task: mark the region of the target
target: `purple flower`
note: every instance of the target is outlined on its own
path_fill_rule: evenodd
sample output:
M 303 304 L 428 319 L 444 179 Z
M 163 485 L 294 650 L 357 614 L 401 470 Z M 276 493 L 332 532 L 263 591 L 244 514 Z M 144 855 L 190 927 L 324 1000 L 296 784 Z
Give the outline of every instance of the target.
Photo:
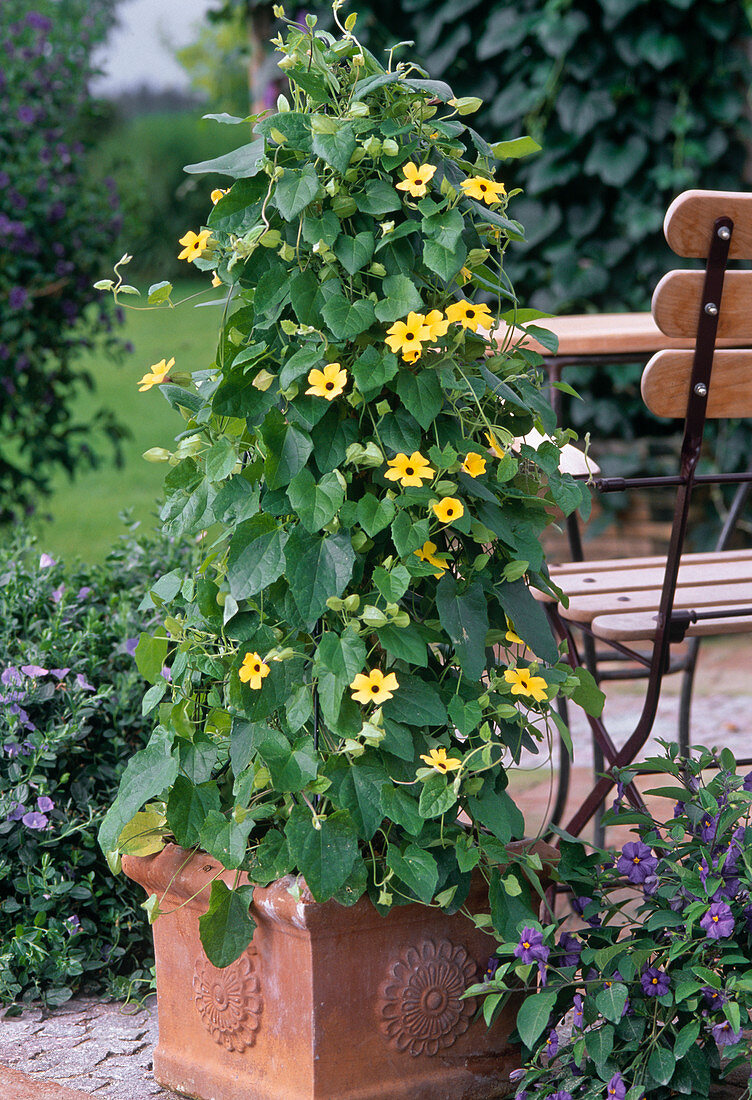
M 55 804 L 52 799 L 47 796 L 41 796 L 37 798 L 37 809 L 43 813 L 47 813 L 53 809 Z
M 50 555 L 45 552 L 43 552 L 40 557 L 39 562 L 39 566 L 40 570 L 50 568 L 56 564 L 56 560 Z
M 616 1072 L 607 1084 L 605 1096 L 609 1098 L 614 1098 L 614 1100 L 625 1100 L 627 1091 L 627 1087 L 620 1073 Z
M 89 596 L 92 590 L 91 586 L 82 586 L 79 590 L 76 597 L 78 600 L 82 600 Z
M 705 843 L 712 843 L 715 837 L 720 815 L 713 815 L 705 813 L 700 821 L 699 830 L 700 839 Z
M 642 885 L 643 887 L 643 892 L 646 897 L 652 897 L 656 893 L 659 883 L 659 879 L 657 875 L 648 875 Z
M 15 759 L 21 752 L 21 744 L 14 742 L 4 743 L 3 749 L 11 759 Z
M 35 830 L 43 830 L 48 824 L 48 819 L 43 813 L 33 812 L 28 812 L 21 817 L 22 822 L 27 828 Z
M 8 303 L 11 310 L 19 310 L 24 306 L 28 298 L 28 292 L 22 287 L 15 286 L 11 290 L 8 297 Z
M 489 958 L 486 969 L 483 976 L 483 982 L 489 982 L 493 979 L 500 964 L 500 958 L 493 956 Z
M 135 637 L 126 640 L 125 645 L 125 650 L 128 655 L 134 656 L 138 643 L 139 638 Z
M 526 1075 L 526 1070 L 523 1068 L 519 1068 L 514 1070 L 509 1073 L 509 1080 L 512 1082 L 517 1082 L 523 1080 Z
M 70 917 L 66 918 L 64 923 L 68 926 L 68 931 L 70 935 L 74 935 L 80 931 L 81 927 L 81 922 L 77 915 L 71 915 Z
M 89 691 L 93 691 L 97 690 L 88 682 L 83 674 L 80 673 L 76 675 L 76 685 L 82 690 Z
M 725 1020 L 712 1027 L 712 1034 L 714 1039 L 719 1046 L 733 1045 L 741 1040 L 742 1036 L 742 1030 L 734 1031 L 728 1020 Z
M 638 884 L 644 883 L 647 878 L 655 874 L 658 864 L 658 860 L 652 853 L 651 848 L 640 841 L 633 841 L 625 844 L 622 850 L 622 854 L 616 863 L 616 867 L 620 874 L 625 875 L 631 883 Z
M 548 1097 L 548 1100 L 572 1100 L 572 1097 L 569 1091 L 564 1090 L 560 1090 Z
M 575 935 L 569 932 L 565 932 L 560 936 L 559 947 L 563 953 L 559 961 L 561 967 L 572 966 L 578 966 L 582 949 L 582 945 Z
M 574 1010 L 572 1024 L 573 1028 L 579 1029 L 582 1028 L 584 1020 L 584 1015 L 583 1008 L 584 1002 L 582 996 L 578 993 L 574 995 L 573 1002 L 573 1006 Z
M 703 987 L 702 992 L 707 1007 L 714 1010 L 722 1007 L 726 1000 L 726 996 L 722 991 L 709 987 Z
M 48 670 L 40 666 L 31 664 L 22 666 L 21 667 L 20 671 L 26 675 L 33 678 L 34 678 L 48 674 Z
M 521 962 L 526 964 L 539 961 L 545 962 L 549 955 L 549 948 L 544 945 L 542 933 L 534 929 L 525 927 L 522 932 L 520 940 L 514 949 L 514 954 Z
M 70 672 L 70 668 L 56 668 L 49 670 L 51 675 L 55 677 L 59 682 Z
M 583 916 L 587 907 L 593 904 L 593 898 L 582 896 L 574 899 L 571 906 L 578 915 Z M 599 927 L 602 922 L 600 917 L 597 914 L 586 918 L 588 924 L 592 927 Z
M 664 995 L 668 991 L 670 984 L 670 978 L 665 972 L 655 967 L 648 967 L 643 972 L 641 979 L 641 985 L 643 990 L 646 995 L 651 997 Z
M 0 673 L 0 682 L 5 686 L 17 686 L 22 684 L 22 678 L 18 669 L 13 666 L 9 666 Z
M 7 816 L 7 820 L 12 821 L 17 821 L 21 820 L 26 812 L 26 807 L 21 803 L 14 803 L 10 811 Z
M 66 584 L 62 583 L 51 592 L 51 598 L 55 604 L 59 603 L 65 591 Z
M 743 785 L 743 790 L 747 792 L 752 792 L 752 770 L 744 776 Z
M 558 1051 L 559 1043 L 559 1038 L 556 1029 L 552 1029 L 549 1034 L 546 1040 L 546 1045 L 542 1055 L 550 1060 L 555 1057 Z
M 700 925 L 706 933 L 707 938 L 715 940 L 731 937 L 734 930 L 734 919 L 730 908 L 725 902 L 718 902 L 711 905 L 708 911 L 700 921 Z
M 17 117 L 20 122 L 25 125 L 32 125 L 36 120 L 36 111 L 28 105 L 23 104 L 17 108 Z

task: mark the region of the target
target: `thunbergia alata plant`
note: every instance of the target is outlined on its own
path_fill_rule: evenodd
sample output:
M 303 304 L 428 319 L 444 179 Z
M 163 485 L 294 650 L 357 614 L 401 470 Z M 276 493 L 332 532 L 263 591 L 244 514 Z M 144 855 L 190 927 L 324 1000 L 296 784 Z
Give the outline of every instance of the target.
M 676 745 L 665 744 L 667 756 L 649 760 L 643 765 L 677 782 L 648 792 L 670 801 L 666 821 L 622 806 L 622 784 L 607 821 L 636 826 L 637 839 L 626 842 L 619 854 L 586 850 L 582 843 L 562 839 L 558 875 L 574 895 L 576 931 L 571 916 L 511 929 L 484 983 L 469 992 L 487 992 L 484 1011 L 489 1021 L 521 981 L 530 988 L 516 1020 L 519 1037 L 532 1056 L 526 1068 L 513 1074 L 519 1082 L 518 1100 L 613 1098 L 617 1100 L 663 1100 L 675 1096 L 707 1097 L 720 1074 L 752 1063 L 752 1043 L 748 1029 L 752 1007 L 752 863 L 750 858 L 752 775 L 738 776 L 732 752 L 697 749 L 690 759 L 680 759 Z M 620 774 L 624 783 L 635 777 L 632 771 Z
M 206 228 L 184 234 L 182 255 L 223 291 L 217 360 L 191 375 L 180 373 L 169 348 L 140 382 L 145 391 L 156 384 L 187 421 L 176 451 L 148 453 L 169 463 L 162 518 L 169 532 L 199 537 L 206 555 L 195 576 L 173 571 L 154 585 L 150 599 L 165 606 L 164 630 L 141 640 L 136 658 L 152 685 L 143 703 L 159 720 L 148 748 L 132 760 L 99 837 L 115 868 L 121 853 L 157 851 L 169 836 L 187 848 L 201 847 L 250 883 L 234 889 L 214 880 L 201 938 L 211 962 L 226 966 L 248 945 L 254 926 L 248 910 L 253 888 L 292 872 L 303 876 L 315 899 L 353 904 L 366 890 L 380 909 L 417 900 L 453 911 L 464 905 L 474 867 L 488 879 L 496 911 L 518 901 L 523 864 L 541 868 L 537 855 L 509 855 L 506 844 L 523 833 L 523 818 L 507 792 L 506 765 L 550 737 L 558 691 L 597 709 L 602 698 L 585 671 L 573 672 L 561 657 L 530 587 L 548 588 L 540 539 L 554 504 L 566 513 L 587 502 L 587 488 L 558 471 L 559 444 L 545 440 L 537 450 L 518 441 L 534 425 L 563 442 L 544 394 L 541 358 L 515 343 L 491 338 L 500 310 L 471 297 L 478 290 L 505 301 L 507 321 L 533 321 L 539 314 L 519 310 L 501 265 L 505 248 L 523 229 L 506 215 L 509 196 L 495 176 L 495 161 L 524 151 L 526 142 L 491 146 L 462 121 L 480 102 L 460 99 L 409 62 L 381 64 L 354 38 L 352 14 L 338 39 L 318 30 L 313 16 L 275 41 L 291 89 L 274 114 L 250 118 L 254 139 L 224 158 L 188 167 L 189 172 L 223 171 L 234 182 L 215 193 Z M 148 295 L 153 305 L 170 300 L 170 284 L 157 284 Z M 133 291 L 118 280 L 99 284 L 119 296 Z M 216 116 L 245 130 L 249 120 Z M 145 903 L 155 917 L 160 899 Z

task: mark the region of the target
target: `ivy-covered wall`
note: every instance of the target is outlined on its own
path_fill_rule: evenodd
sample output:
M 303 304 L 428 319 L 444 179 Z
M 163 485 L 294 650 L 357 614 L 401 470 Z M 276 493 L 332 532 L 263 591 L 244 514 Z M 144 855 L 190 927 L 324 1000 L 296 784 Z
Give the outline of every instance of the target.
M 521 186 L 526 193 L 514 201 L 514 214 L 526 227 L 529 241 L 508 254 L 509 275 L 525 303 L 559 312 L 647 308 L 654 285 L 673 260 L 661 238 L 662 215 L 673 197 L 687 187 L 743 189 L 748 133 L 747 99 L 752 71 L 749 58 L 752 29 L 741 0 L 478 0 L 380 0 L 350 4 L 371 27 L 371 42 L 415 38 L 417 50 L 434 77 L 445 77 L 460 95 L 478 95 L 486 101 L 477 128 L 502 139 L 529 132 L 544 146 L 540 153 L 500 168 L 508 187 Z

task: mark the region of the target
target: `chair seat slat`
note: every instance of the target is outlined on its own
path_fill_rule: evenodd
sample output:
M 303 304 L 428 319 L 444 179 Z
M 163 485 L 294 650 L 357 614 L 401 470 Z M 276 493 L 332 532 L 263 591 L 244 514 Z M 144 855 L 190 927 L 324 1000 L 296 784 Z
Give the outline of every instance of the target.
M 616 592 L 642 591 L 661 587 L 665 569 L 656 566 L 647 568 L 594 571 L 584 568 L 578 573 L 553 576 L 555 583 L 570 597 Z M 696 586 L 711 585 L 724 582 L 729 583 L 752 582 L 752 565 L 750 561 L 727 560 L 725 554 L 719 554 L 714 561 L 691 564 L 683 563 L 679 569 L 678 584 L 685 586 Z
M 658 587 L 628 592 L 617 591 L 572 599 L 568 608 L 562 611 L 562 616 L 569 621 L 588 623 L 600 615 L 635 612 L 656 611 L 660 605 L 661 591 Z M 704 586 L 678 586 L 675 594 L 674 607 L 678 609 L 711 609 L 715 607 L 740 606 L 752 606 L 752 580 L 742 583 L 720 584 L 711 579 Z
M 652 313 L 658 327 L 670 338 L 694 338 L 696 335 L 705 275 L 704 271 L 674 270 L 665 274 L 656 287 L 652 300 Z M 752 270 L 728 271 L 725 276 L 721 306 L 718 318 L 717 342 L 724 343 L 746 344 L 752 339 Z
M 694 352 L 668 349 L 660 352 L 651 358 L 642 375 L 641 392 L 646 406 L 657 416 L 682 419 L 686 413 Z M 723 349 L 715 352 L 706 413 L 709 419 L 752 416 L 752 349 L 734 350 Z
M 599 616 L 592 621 L 591 628 L 594 634 L 605 641 L 617 641 L 625 643 L 639 641 L 648 641 L 654 639 L 656 632 L 656 614 L 652 612 L 619 615 L 618 614 Z M 723 618 L 702 620 L 689 626 L 686 632 L 686 637 L 705 637 L 718 635 L 744 634 L 752 632 L 752 616 L 740 616 L 736 618 Z

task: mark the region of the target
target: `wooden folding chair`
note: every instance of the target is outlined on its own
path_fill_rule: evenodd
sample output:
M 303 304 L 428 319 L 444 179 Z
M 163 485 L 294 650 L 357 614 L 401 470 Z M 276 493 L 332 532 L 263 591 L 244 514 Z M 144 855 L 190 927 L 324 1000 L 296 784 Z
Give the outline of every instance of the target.
M 671 647 L 687 638 L 752 631 L 752 550 L 687 554 L 683 553 L 693 490 L 701 484 L 752 483 L 752 472 L 697 475 L 706 419 L 752 416 L 752 350 L 743 346 L 752 340 L 752 271 L 726 271 L 729 260 L 752 259 L 752 194 L 688 191 L 671 203 L 663 228 L 670 247 L 680 256 L 706 259 L 705 271 L 672 271 L 660 281 L 653 298 L 652 314 L 660 330 L 672 339 L 692 338 L 693 347 L 658 351 L 647 364 L 642 379 L 642 395 L 647 406 L 655 415 L 685 419 L 678 474 L 668 477 L 598 478 L 594 485 L 603 492 L 676 486 L 675 512 L 667 556 L 560 564 L 550 568 L 551 579 L 565 597 L 558 604 L 539 592 L 558 636 L 568 642 L 571 662 L 581 662 L 574 631 L 605 644 L 616 652 L 646 667 L 647 686 L 642 711 L 633 731 L 619 749 L 601 719 L 587 718 L 609 768 L 568 823 L 567 831 L 577 835 L 593 816 L 616 781 L 612 768 L 625 768 L 637 759 L 653 727 L 664 676 L 671 665 Z M 643 805 L 638 791 L 630 784 L 625 792 L 633 805 Z M 635 642 L 648 647 L 648 654 L 634 648 Z

